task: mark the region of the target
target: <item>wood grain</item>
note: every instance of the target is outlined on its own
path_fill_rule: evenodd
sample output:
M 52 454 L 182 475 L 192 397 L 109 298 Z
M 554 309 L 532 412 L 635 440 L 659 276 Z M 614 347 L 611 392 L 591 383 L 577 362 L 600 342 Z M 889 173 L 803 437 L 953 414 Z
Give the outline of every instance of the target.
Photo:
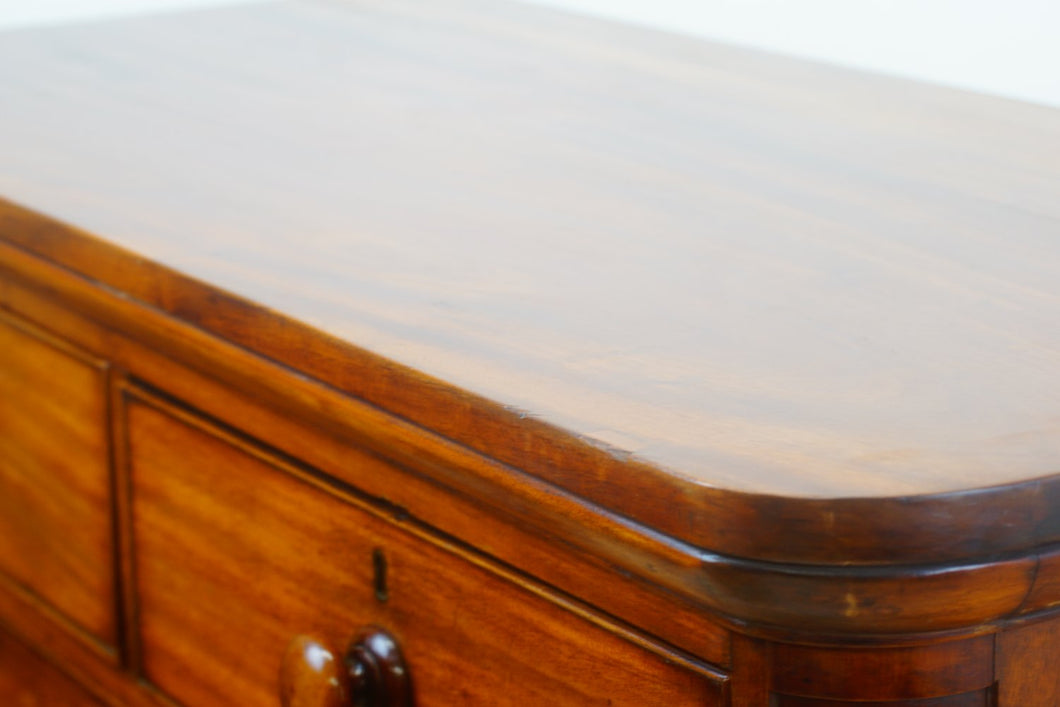
M 193 363 L 201 373 L 173 361 L 182 350 L 174 345 L 152 349 L 123 335 L 108 331 L 57 303 L 50 292 L 46 294 L 17 282 L 0 280 L 0 303 L 36 321 L 47 321 L 66 338 L 90 349 L 103 350 L 114 365 L 140 381 L 149 381 L 209 416 L 258 439 L 267 439 L 274 448 L 372 496 L 404 509 L 409 515 L 577 597 L 713 664 L 728 666 L 729 631 L 702 616 L 702 607 L 693 597 L 681 597 L 664 577 L 676 566 L 697 565 L 696 556 L 680 556 L 666 540 L 592 509 L 511 470 L 497 470 L 494 477 L 507 479 L 489 498 L 467 486 L 441 483 L 432 475 L 443 462 L 457 467 L 465 482 L 473 480 L 476 467 L 465 455 L 452 460 L 409 455 L 423 440 L 423 429 L 400 436 L 401 457 L 373 446 L 373 440 L 348 427 L 357 414 L 342 397 L 331 395 L 320 398 L 299 389 L 304 382 L 278 367 L 264 368 L 244 351 L 213 341 L 218 357 Z M 276 381 L 285 394 L 279 402 L 263 388 L 236 389 L 236 370 L 262 376 L 258 382 Z M 123 419 L 123 376 L 115 377 L 119 393 L 112 405 L 118 420 Z M 125 457 L 124 426 L 118 423 L 115 455 Z M 159 319 L 157 313 L 136 306 L 142 325 Z M 165 333 L 186 343 L 185 326 Z M 337 417 L 328 421 L 313 413 L 328 408 Z M 311 406 L 293 406 L 292 398 L 314 400 Z M 558 529 L 582 526 L 582 531 L 561 536 Z M 381 435 L 385 422 L 375 428 Z
M 21 320 L 0 312 L 0 570 L 48 603 L 103 650 L 113 651 L 116 644 L 116 622 L 113 599 L 115 569 L 111 517 L 111 483 L 107 437 L 106 371 L 103 363 Z
M 4 631 L 0 631 L 0 702 L 7 707 L 94 707 L 102 707 L 103 703 L 97 700 L 86 690 Z
M 125 253 L 55 221 L 18 208 L 0 209 L 9 229 L 35 243 L 50 243 L 60 263 L 67 257 L 105 263 L 108 272 L 130 274 L 116 279 L 137 294 L 161 293 L 159 303 L 175 301 L 197 316 L 221 316 L 237 340 L 258 342 L 257 353 L 287 357 L 285 367 L 207 333 L 208 325 L 162 316 L 126 294 L 96 284 L 19 248 L 0 243 L 0 259 L 8 277 L 33 289 L 43 287 L 67 306 L 158 349 L 207 375 L 281 408 L 288 415 L 351 435 L 387 454 L 411 454 L 423 473 L 471 494 L 482 498 L 481 463 L 460 451 L 471 435 L 490 457 L 503 463 L 504 484 L 514 481 L 512 466 L 680 539 L 727 555 L 806 564 L 928 564 L 1027 552 L 1040 545 L 1060 542 L 1060 476 L 963 492 L 910 497 L 810 499 L 756 494 L 706 486 L 581 442 L 558 429 L 534 421 L 325 336 L 302 325 Z M 416 400 L 415 413 L 408 424 L 333 389 L 352 381 L 372 387 L 370 399 Z M 421 428 L 427 425 L 454 434 L 442 454 Z M 509 493 L 497 490 L 490 502 L 506 503 Z M 305 376 L 304 371 L 323 376 L 319 381 Z
M 810 634 L 896 635 L 963 629 L 1005 618 L 1019 610 L 1034 585 L 1036 561 L 1033 556 L 966 565 L 918 567 L 886 566 L 874 568 L 783 565 L 734 561 L 730 558 L 713 558 L 704 562 L 699 580 L 704 594 L 710 598 L 710 605 L 733 616 L 757 624 L 801 630 Z
M 279 682 L 280 703 L 282 707 L 347 707 L 354 703 L 351 692 L 349 675 L 341 654 L 336 654 L 321 641 L 309 636 L 299 635 L 292 640 L 284 654 L 281 664 Z
M 921 646 L 893 648 L 818 647 L 777 644 L 772 647 L 773 672 L 772 679 L 773 689 L 778 693 L 807 696 L 822 699 L 880 702 L 937 698 L 988 688 L 994 681 L 994 636 L 986 635 L 962 641 L 951 641 Z
M 364 407 L 235 349 L 168 325 L 151 340 L 172 354 L 182 346 L 193 346 L 196 352 L 215 351 L 203 362 L 195 361 L 204 374 L 197 375 L 150 350 L 116 336 L 107 337 L 108 356 L 143 379 L 155 381 L 209 413 L 370 494 L 397 504 L 410 514 L 717 665 L 728 665 L 728 633 L 718 625 L 719 614 L 755 624 L 755 632 L 784 632 L 898 636 L 903 632 L 950 630 L 1000 618 L 1021 605 L 1034 574 L 1033 556 L 960 565 L 897 567 L 800 567 L 789 564 L 749 563 L 672 542 L 505 469 L 482 466 L 482 460 L 439 446 L 442 455 L 425 449 L 436 447 L 427 434 L 374 412 L 360 423 Z M 918 523 L 926 541 L 953 542 L 947 534 L 932 534 L 922 517 L 938 520 L 939 511 L 921 503 L 908 503 L 909 519 L 879 514 L 889 523 L 857 538 L 836 538 L 833 552 L 852 553 L 854 539 L 865 548 L 892 549 L 892 537 L 883 535 L 896 525 Z M 798 560 L 801 526 L 790 527 L 776 513 L 766 528 L 737 515 L 722 515 L 737 540 L 758 533 L 781 556 L 789 549 Z M 68 335 L 94 343 L 99 334 L 13 282 L 7 298 L 25 312 L 63 324 Z M 130 318 L 113 321 L 129 326 L 134 320 L 151 331 L 168 322 L 149 311 L 120 300 L 131 309 Z M 992 513 L 1008 508 L 999 518 L 1015 519 L 1030 506 L 993 498 Z M 967 497 L 954 500 L 966 506 L 969 525 L 974 506 Z M 388 463 L 365 450 L 374 449 L 395 463 Z M 95 290 L 89 286 L 78 293 L 87 300 Z M 248 385 L 241 395 L 227 387 Z M 935 550 L 944 559 L 946 547 Z
M 733 665 L 737 667 L 733 672 L 730 684 L 730 707 L 759 707 L 770 703 L 770 687 L 772 683 L 770 652 L 770 644 L 741 634 L 734 634 L 732 642 Z
M 525 704 L 530 702 L 703 705 L 721 704 L 724 677 L 662 648 L 633 644 L 603 624 L 580 620 L 511 576 L 504 579 L 434 544 L 397 530 L 379 510 L 367 514 L 302 472 L 298 480 L 282 462 L 172 408 L 162 412 L 157 401 L 150 407 L 138 402 L 129 406 L 137 585 L 145 678 L 183 703 L 201 705 L 274 705 L 283 653 L 296 634 L 317 633 L 332 645 L 343 645 L 356 628 L 368 624 L 381 625 L 398 637 L 413 678 L 416 704 Z M 389 568 L 389 599 L 380 603 L 375 596 L 372 554 L 377 547 L 385 552 Z
M 0 623 L 114 704 L 275 705 L 285 648 L 308 633 L 340 651 L 361 626 L 392 630 L 408 662 L 417 704 L 605 704 L 973 707 L 1054 704 L 1055 609 L 1060 603 L 1060 378 L 1058 370 L 1060 126 L 1057 111 L 813 65 L 524 7 L 473 0 L 357 2 L 303 0 L 8 34 L 0 44 L 0 151 L 0 437 L 0 509 Z M 297 688 L 285 698 L 332 699 Z
M 1055 609 L 1060 603 L 1060 547 L 1053 546 L 1044 549 L 1039 553 L 1034 578 L 1034 583 L 1020 607 L 1020 613 L 1027 614 Z
M 1057 658 L 1060 653 L 1060 621 L 1055 616 L 1050 619 L 1015 627 L 1000 633 L 997 638 L 997 672 L 999 681 L 997 707 L 1044 707 L 1060 704 L 1060 672 L 1056 670 Z
M 45 656 L 79 684 L 87 687 L 104 703 L 112 707 L 174 707 L 173 702 L 142 682 L 131 678 L 129 674 L 116 668 L 112 655 L 105 655 L 71 631 L 36 597 L 0 577 L 0 622 L 3 626 L 1 630 L 10 633 L 26 645 Z
M 782 695 L 776 695 L 769 707 L 995 707 L 993 692 L 989 690 L 978 690 L 976 691 L 946 697 L 922 699 L 899 700 L 880 702 L 874 701 L 870 702 L 860 701 L 830 700 Z
M 1060 299 L 1056 239 L 1060 123 L 1051 109 L 846 71 L 513 5 L 451 0 L 444 3 L 278 3 L 8 35 L 0 52 L 7 106 L 1 124 L 0 190 L 9 198 L 78 224 L 128 248 L 358 345 L 572 432 L 620 455 L 633 454 L 699 483 L 788 496 L 887 496 L 952 491 L 1032 478 L 1058 471 L 1056 317 Z M 162 293 L 179 316 L 193 316 L 175 293 Z M 227 335 L 229 312 L 206 314 Z M 462 412 L 452 422 L 474 441 Z M 73 265 L 95 277 L 93 261 Z

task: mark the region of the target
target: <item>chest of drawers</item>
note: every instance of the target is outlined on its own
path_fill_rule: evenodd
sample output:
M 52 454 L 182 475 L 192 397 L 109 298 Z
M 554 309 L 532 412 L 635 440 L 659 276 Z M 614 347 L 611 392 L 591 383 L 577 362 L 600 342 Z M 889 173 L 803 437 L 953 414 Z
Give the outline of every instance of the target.
M 1033 707 L 1058 704 L 1060 568 L 1060 360 L 1059 119 L 1053 110 L 803 63 L 516 5 L 452 3 L 274 3 L 8 33 L 0 41 L 0 414 L 0 693 L 4 704 L 169 705 L 587 705 Z

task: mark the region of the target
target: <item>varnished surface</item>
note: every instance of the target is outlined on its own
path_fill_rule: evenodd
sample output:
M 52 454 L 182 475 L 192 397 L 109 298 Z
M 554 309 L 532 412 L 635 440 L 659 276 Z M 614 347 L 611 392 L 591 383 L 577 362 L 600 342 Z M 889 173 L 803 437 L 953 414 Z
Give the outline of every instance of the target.
M 295 636 L 315 632 L 330 645 L 343 645 L 360 625 L 380 625 L 396 635 L 411 673 L 416 705 L 479 704 L 622 704 L 721 705 L 724 677 L 663 648 L 629 642 L 623 629 L 581 619 L 541 597 L 515 577 L 502 578 L 429 542 L 402 529 L 341 500 L 309 477 L 250 446 L 159 401 L 129 404 L 133 534 L 137 554 L 136 581 L 145 678 L 183 705 L 275 705 L 283 652 Z M 377 547 L 388 557 L 388 601 L 376 599 L 372 555 Z
M 847 701 L 828 700 L 780 695 L 776 695 L 769 707 L 996 707 L 991 690 L 978 690 L 973 692 L 952 696 L 919 700 L 900 700 L 881 702 Z
M 887 503 L 864 504 L 890 523 L 874 535 L 843 536 L 816 548 L 784 527 L 791 520 L 766 512 L 767 524 L 750 522 L 741 506 L 717 506 L 711 519 L 732 538 L 745 542 L 752 537 L 776 556 L 795 562 L 804 548 L 849 558 L 855 551 L 894 552 L 904 548 L 889 528 L 897 526 L 923 548 L 921 557 L 942 564 L 868 568 L 855 566 L 826 568 L 748 562 L 701 553 L 699 549 L 661 537 L 497 465 L 430 439 L 422 430 L 411 429 L 307 381 L 296 379 L 242 351 L 187 334 L 187 327 L 165 328 L 168 355 L 181 351 L 174 342 L 192 346 L 205 360 L 192 359 L 208 376 L 219 376 L 224 383 L 195 374 L 150 350 L 112 334 L 107 335 L 13 282 L 6 290 L 6 304 L 55 327 L 87 348 L 106 350 L 116 366 L 190 402 L 198 408 L 371 495 L 389 500 L 420 519 L 717 665 L 729 665 L 727 631 L 698 615 L 705 607 L 756 625 L 782 627 L 817 634 L 886 634 L 946 630 L 997 620 L 1016 611 L 1036 611 L 1060 600 L 1060 591 L 1050 577 L 1048 555 L 1038 570 L 1034 555 L 957 564 L 945 563 L 948 553 L 983 535 L 996 542 L 1000 535 L 988 521 L 1021 519 L 1033 528 L 1042 525 L 1027 515 L 1028 504 L 993 503 L 991 516 L 969 504 L 966 521 L 975 532 L 957 536 L 952 516 L 933 528 L 922 519 L 942 516 L 930 506 L 907 504 L 918 525 L 888 515 Z M 134 321 L 151 329 L 160 317 L 118 297 L 136 315 L 130 320 L 106 320 L 121 329 Z M 94 288 L 87 284 L 77 291 L 80 298 L 91 300 Z M 256 382 L 240 394 L 226 386 L 249 384 L 248 378 Z M 275 388 L 257 386 L 272 381 L 284 393 L 277 399 Z M 57 290 L 66 277 L 50 281 Z
M 1060 605 L 1060 547 L 1054 546 L 1039 554 L 1035 574 L 1033 587 L 1021 605 L 1021 613 L 1032 613 L 1055 608 Z M 1056 629 L 1060 633 L 1060 625 Z
M 42 600 L 101 646 L 113 647 L 116 639 L 116 621 L 113 607 L 114 575 L 109 458 L 107 448 L 107 409 L 104 365 L 28 324 L 0 313 L 0 571 Z
M 353 704 L 348 675 L 342 656 L 325 646 L 323 642 L 312 637 L 299 635 L 292 640 L 282 658 L 279 679 L 279 699 L 282 707 L 348 707 Z
M 852 647 L 824 648 L 778 644 L 772 647 L 772 683 L 774 691 L 788 695 L 799 695 L 822 699 L 881 702 L 935 698 L 970 692 L 989 687 L 994 681 L 994 636 L 987 635 L 967 640 L 898 648 L 869 649 Z
M 610 614 L 620 616 L 668 642 L 716 665 L 728 666 L 728 632 L 712 622 L 704 622 L 699 604 L 673 595 L 661 577 L 677 563 L 683 566 L 696 563 L 694 558 L 676 556 L 659 538 L 644 548 L 642 538 L 627 534 L 611 519 L 587 516 L 584 505 L 565 501 L 560 509 L 551 506 L 560 500 L 554 489 L 546 489 L 539 483 L 529 486 L 505 469 L 505 484 L 493 495 L 512 505 L 503 507 L 478 497 L 459 495 L 421 475 L 443 461 L 418 459 L 412 454 L 389 463 L 367 450 L 358 436 L 351 439 L 309 414 L 305 408 L 281 408 L 280 413 L 264 404 L 271 396 L 255 388 L 241 394 L 224 384 L 174 363 L 171 358 L 99 327 L 36 292 L 10 283 L 1 289 L 2 304 L 35 321 L 48 321 L 55 331 L 86 348 L 105 351 L 115 366 L 142 380 L 154 382 L 199 410 L 256 438 L 270 441 L 285 453 L 367 493 L 392 502 L 420 520 L 576 596 Z M 225 345 L 223 356 L 206 364 L 209 372 L 227 377 L 238 369 L 259 376 L 252 357 Z M 356 413 L 341 405 L 335 411 L 347 424 Z M 303 395 L 288 377 L 283 386 L 287 394 Z M 463 477 L 472 475 L 466 457 L 457 463 Z M 413 446 L 414 438 L 404 437 L 398 448 L 407 453 Z M 651 585 L 632 578 L 651 568 Z M 574 519 L 593 526 L 575 534 Z M 121 420 L 123 395 L 118 397 L 114 412 Z M 562 538 L 555 532 L 560 526 L 571 529 Z M 118 457 L 126 446 L 119 442 Z
M 1042 610 L 1056 603 L 1056 549 L 1045 548 L 1039 557 L 1013 558 L 962 572 L 956 567 L 804 568 L 778 567 L 718 558 L 716 567 L 701 566 L 686 578 L 702 580 L 700 600 L 718 601 L 725 612 L 758 603 L 757 622 L 775 621 L 781 613 L 787 629 L 802 629 L 802 638 L 819 645 L 793 645 L 790 640 L 776 644 L 734 635 L 731 657 L 720 656 L 732 678 L 724 682 L 707 668 L 707 703 L 728 692 L 733 705 L 761 707 L 770 704 L 798 707 L 870 704 L 892 707 L 984 707 L 992 704 L 993 682 L 1000 679 L 1002 693 L 1017 696 L 1050 689 L 1052 674 L 1035 666 L 1052 654 L 1053 628 L 1031 634 L 1024 629 L 1003 629 L 995 657 L 991 634 L 965 639 L 953 636 L 879 636 L 884 633 L 936 630 L 985 620 L 986 615 Z M 357 605 L 375 600 L 370 555 L 364 552 L 334 584 L 349 582 L 361 588 L 360 603 L 344 588 L 329 590 L 329 582 L 309 581 L 304 585 L 323 588 L 319 596 L 302 595 L 306 606 L 285 609 L 283 597 L 292 591 L 284 571 L 293 565 L 298 576 L 316 577 L 330 574 L 328 558 L 351 558 L 365 529 L 362 497 L 345 504 L 320 486 L 305 495 L 290 490 L 315 485 L 298 463 L 263 451 L 240 436 L 134 386 L 133 399 L 146 398 L 161 426 L 149 426 L 149 457 L 164 464 L 150 464 L 154 500 L 167 505 L 165 530 L 149 541 L 134 544 L 147 568 L 159 573 L 143 595 L 152 599 L 131 615 L 143 617 L 146 676 L 157 677 L 159 656 L 170 656 L 168 671 L 188 674 L 188 666 L 205 666 L 206 673 L 244 669 L 268 682 L 273 676 L 260 666 L 269 660 L 243 657 L 247 626 L 253 626 L 251 643 L 267 647 L 257 657 L 288 639 L 286 634 L 274 641 L 258 636 L 256 621 L 239 612 L 241 597 L 249 595 L 257 606 L 249 611 L 270 621 L 301 611 L 307 630 L 331 631 L 330 641 L 340 645 L 350 632 L 337 623 L 380 620 L 380 614 L 353 616 Z M 485 514 L 467 520 L 471 527 L 453 521 L 468 510 L 459 501 L 404 488 L 399 471 L 362 451 L 327 439 L 322 429 L 296 427 L 300 414 L 282 424 L 261 398 L 245 399 L 163 357 L 56 306 L 49 297 L 63 290 L 63 277 L 48 279 L 50 292 L 32 292 L 12 280 L 0 289 L 0 305 L 33 320 L 47 321 L 54 332 L 70 343 L 55 342 L 56 347 L 89 349 L 110 360 L 119 373 L 117 390 L 130 390 L 120 374 L 123 370 L 191 400 L 235 426 L 283 446 L 286 451 L 370 492 L 388 493 L 403 506 L 376 536 L 389 547 L 404 531 L 428 530 L 411 516 L 431 507 L 455 506 L 425 514 L 436 523 L 518 564 L 541 570 L 540 548 L 524 554 L 494 536 L 496 526 L 482 525 Z M 0 584 L 0 619 L 62 656 L 77 671 L 86 671 L 109 692 L 132 704 L 159 704 L 151 685 L 144 686 L 101 667 L 99 659 L 38 615 L 40 601 Z M 639 540 L 627 534 L 620 541 L 627 555 L 605 554 L 635 571 L 638 556 L 660 565 L 651 576 L 657 582 L 671 581 L 678 545 L 645 557 L 637 554 Z M 583 506 L 581 536 L 564 524 L 565 543 L 596 542 L 599 551 L 616 541 L 615 526 L 590 517 Z M 596 602 L 617 609 L 630 621 L 658 625 L 648 604 L 665 600 L 630 593 L 627 602 L 609 603 L 596 593 Z M 589 635 L 592 645 L 581 652 L 582 663 L 613 668 L 613 659 L 597 652 L 605 641 L 627 656 L 643 654 L 644 648 L 622 643 L 617 638 L 600 640 L 599 627 Z M 715 641 L 724 639 L 706 611 L 685 630 L 715 634 L 695 649 L 702 656 L 716 653 Z M 688 678 L 688 673 L 657 659 L 670 652 L 656 643 L 646 663 L 635 661 L 651 674 L 655 667 Z M 206 612 L 205 625 L 212 628 L 211 611 L 222 617 L 221 633 L 199 637 L 197 625 L 184 623 L 198 612 Z M 586 565 L 564 578 L 580 590 L 597 589 Z M 416 626 L 429 626 L 451 612 L 434 607 L 430 613 L 409 615 Z M 255 374 L 257 363 L 229 349 L 229 364 Z M 143 402 L 133 402 L 135 426 L 143 454 Z M 397 597 L 392 554 L 388 553 L 388 603 Z M 174 659 L 172 642 L 183 636 L 193 647 Z M 532 504 L 559 510 L 558 498 L 537 497 Z M 858 629 L 862 635 L 828 637 L 820 632 Z M 631 582 L 610 582 L 611 593 L 630 592 Z M 530 609 L 534 624 L 533 606 L 511 602 L 511 617 Z M 174 593 L 174 577 L 192 580 L 194 585 Z M 668 639 L 694 645 L 698 641 L 673 635 L 676 627 L 668 627 Z M 117 420 L 123 420 L 126 391 L 115 404 Z M 526 664 L 506 653 L 497 659 L 501 665 Z M 166 596 L 163 615 L 170 615 L 159 628 L 158 598 Z M 335 522 L 355 522 L 356 528 L 333 533 Z M 494 685 L 487 685 L 479 697 L 492 705 Z M 337 410 L 347 423 L 358 413 L 340 405 Z M 201 676 L 178 682 L 183 695 Z M 438 653 L 424 652 L 419 664 L 428 666 Z M 766 582 L 739 573 L 775 574 Z M 606 621 L 612 636 L 631 634 Z M 835 601 L 843 601 L 840 612 L 830 605 L 822 589 Z M 414 640 L 419 631 L 405 627 L 406 640 Z M 270 557 L 295 558 L 271 567 Z M 308 509 L 301 517 L 292 517 L 291 508 Z M 192 478 L 193 494 L 179 490 Z M 504 571 L 507 581 L 526 582 Z M 296 550 L 284 550 L 296 535 Z M 531 592 L 525 583 L 513 595 Z M 433 567 L 418 578 L 437 576 Z M 766 627 L 756 624 L 747 629 L 759 633 Z M 139 574 L 132 575 L 133 586 L 140 588 Z M 239 524 L 251 529 L 246 532 L 232 532 Z M 196 450 L 206 440 L 211 452 Z M 572 570 L 562 570 L 549 578 L 563 577 Z M 372 503 L 376 513 L 389 507 Z M 874 583 L 876 597 L 864 590 Z M 141 461 L 134 479 L 147 467 Z M 287 508 L 275 514 L 262 508 Z M 910 622 L 909 612 L 923 612 Z M 582 621 L 566 615 L 564 623 Z M 321 608 L 318 602 L 341 608 Z M 186 427 L 187 434 L 171 434 Z
M 68 227 L 26 211 L 0 208 L 0 224 L 69 263 L 94 262 L 127 288 L 116 293 L 16 247 L 0 244 L 0 293 L 46 320 L 71 321 L 71 308 L 135 339 L 135 344 L 81 331 L 92 347 L 120 350 L 124 366 L 144 367 L 156 381 L 169 381 L 179 369 L 149 365 L 151 346 L 202 374 L 184 390 L 239 426 L 266 415 L 264 439 L 278 438 L 299 457 L 314 458 L 324 450 L 304 438 L 324 429 L 410 466 L 447 488 L 467 495 L 510 520 L 588 543 L 595 558 L 621 556 L 618 566 L 684 570 L 637 559 L 631 538 L 651 531 L 604 512 L 586 516 L 583 497 L 693 544 L 680 549 L 682 567 L 704 547 L 727 555 L 786 563 L 846 565 L 893 563 L 922 567 L 953 562 L 976 565 L 1016 553 L 1031 561 L 1039 547 L 1060 541 L 1060 477 L 970 492 L 881 499 L 804 499 L 748 494 L 685 483 L 658 470 L 577 442 L 561 432 L 506 411 L 320 334 L 104 245 Z M 406 488 L 370 475 L 362 478 L 334 459 L 328 471 L 390 499 Z M 486 453 L 486 457 L 347 395 L 352 388 L 369 401 L 383 402 L 436 431 Z M 253 351 L 275 355 L 314 374 L 319 380 L 297 374 Z M 217 399 L 218 386 L 239 390 L 247 399 L 241 404 Z M 496 539 L 464 517 L 462 522 L 479 544 Z M 512 470 L 513 465 L 577 494 L 572 496 Z M 218 328 L 236 340 L 236 346 L 207 333 Z M 47 305 L 33 290 L 41 289 L 60 300 Z M 666 539 L 656 537 L 648 543 L 668 555 Z M 134 299 L 129 293 L 165 308 L 163 314 Z M 214 393 L 199 392 L 208 384 Z
M 797 496 L 881 496 L 950 491 L 1029 478 L 1058 471 L 1060 383 L 1058 372 L 1060 120 L 1054 110 L 840 71 L 511 5 L 456 1 L 443 3 L 284 3 L 4 35 L 0 41 L 0 72 L 5 108 L 0 117 L 0 193 L 385 356 L 708 485 Z M 93 261 L 74 259 L 73 267 L 92 273 Z M 180 315 L 180 297 L 160 295 Z M 34 249 L 52 247 L 8 232 Z
M 101 703 L 83 688 L 21 643 L 0 629 L 0 703 L 8 707 L 103 707 Z
M 128 704 L 275 705 L 285 645 L 304 632 L 340 649 L 356 627 L 376 623 L 395 633 L 408 658 L 418 704 L 615 704 L 980 707 L 1053 690 L 1039 656 L 1055 652 L 1055 633 L 1005 624 L 1059 603 L 1060 476 L 985 491 L 946 493 L 1053 472 L 1053 255 L 1054 112 L 850 74 L 478 1 L 440 5 L 288 3 L 1 37 L 0 58 L 20 60 L 10 121 L 11 166 L 0 165 L 0 193 L 100 234 L 102 241 L 7 203 L 0 204 L 0 307 L 22 311 L 110 363 L 121 587 L 109 596 L 124 618 L 121 671 L 67 632 L 45 599 L 0 576 L 0 620 L 38 646 L 53 646 L 73 675 Z M 61 401 L 56 380 L 39 374 L 31 387 Z M 387 559 L 385 602 L 375 573 L 377 550 Z M 77 105 L 79 136 L 57 130 Z
M 1060 672 L 1056 668 L 1057 657 L 1060 653 L 1060 621 L 1053 619 L 1011 629 L 999 635 L 997 641 L 997 673 L 999 681 L 997 707 L 1046 707 L 1060 704 Z
M 412 707 L 412 680 L 396 640 L 384 630 L 377 627 L 366 627 L 353 638 L 345 652 L 338 652 L 326 646 L 326 642 L 311 636 L 300 635 L 294 638 L 285 652 L 280 672 L 280 700 L 282 707 Z
M 49 662 L 58 666 L 78 683 L 88 687 L 108 705 L 124 707 L 173 707 L 173 703 L 127 673 L 117 669 L 112 660 L 105 657 L 67 630 L 41 609 L 39 600 L 25 593 L 4 588 L 0 593 L 0 621 L 5 632 L 9 630 L 21 642 L 48 657 Z M 45 681 L 50 683 L 50 671 L 44 666 L 39 666 Z M 30 669 L 25 679 L 30 682 L 38 668 Z M 48 696 L 49 683 L 40 687 L 39 691 Z M 60 707 L 65 703 L 44 703 L 49 707 Z

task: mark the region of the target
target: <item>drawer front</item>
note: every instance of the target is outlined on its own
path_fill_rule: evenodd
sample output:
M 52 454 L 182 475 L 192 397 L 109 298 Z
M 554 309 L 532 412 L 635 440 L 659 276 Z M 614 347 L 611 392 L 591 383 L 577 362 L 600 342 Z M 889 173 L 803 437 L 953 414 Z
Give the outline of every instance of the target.
M 179 407 L 137 393 L 126 403 L 143 676 L 164 692 L 186 705 L 277 705 L 279 671 L 288 644 L 298 634 L 312 634 L 341 649 L 360 626 L 381 625 L 398 640 L 411 674 L 416 705 L 670 705 L 721 705 L 723 684 L 714 674 L 570 606 L 563 607 L 545 597 L 543 590 L 501 569 L 494 571 L 474 554 L 448 544 L 400 513 L 338 492 L 307 471 L 271 455 L 254 444 Z
M 107 409 L 106 366 L 22 322 L 0 315 L 0 573 L 80 629 L 79 634 L 89 633 L 109 651 L 115 642 L 114 575 Z
M 52 665 L 0 630 L 0 704 L 11 707 L 103 707 L 101 703 Z

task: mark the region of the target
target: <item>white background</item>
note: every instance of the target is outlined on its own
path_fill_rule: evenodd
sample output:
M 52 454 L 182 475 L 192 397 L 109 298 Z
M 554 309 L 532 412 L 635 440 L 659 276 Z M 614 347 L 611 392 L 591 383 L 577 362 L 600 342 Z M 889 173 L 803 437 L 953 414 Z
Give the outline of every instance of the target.
M 918 79 L 1060 107 L 1060 0 L 535 0 L 539 4 L 804 57 Z M 186 7 L 251 2 L 256 0 L 0 0 L 0 27 L 12 27 Z

